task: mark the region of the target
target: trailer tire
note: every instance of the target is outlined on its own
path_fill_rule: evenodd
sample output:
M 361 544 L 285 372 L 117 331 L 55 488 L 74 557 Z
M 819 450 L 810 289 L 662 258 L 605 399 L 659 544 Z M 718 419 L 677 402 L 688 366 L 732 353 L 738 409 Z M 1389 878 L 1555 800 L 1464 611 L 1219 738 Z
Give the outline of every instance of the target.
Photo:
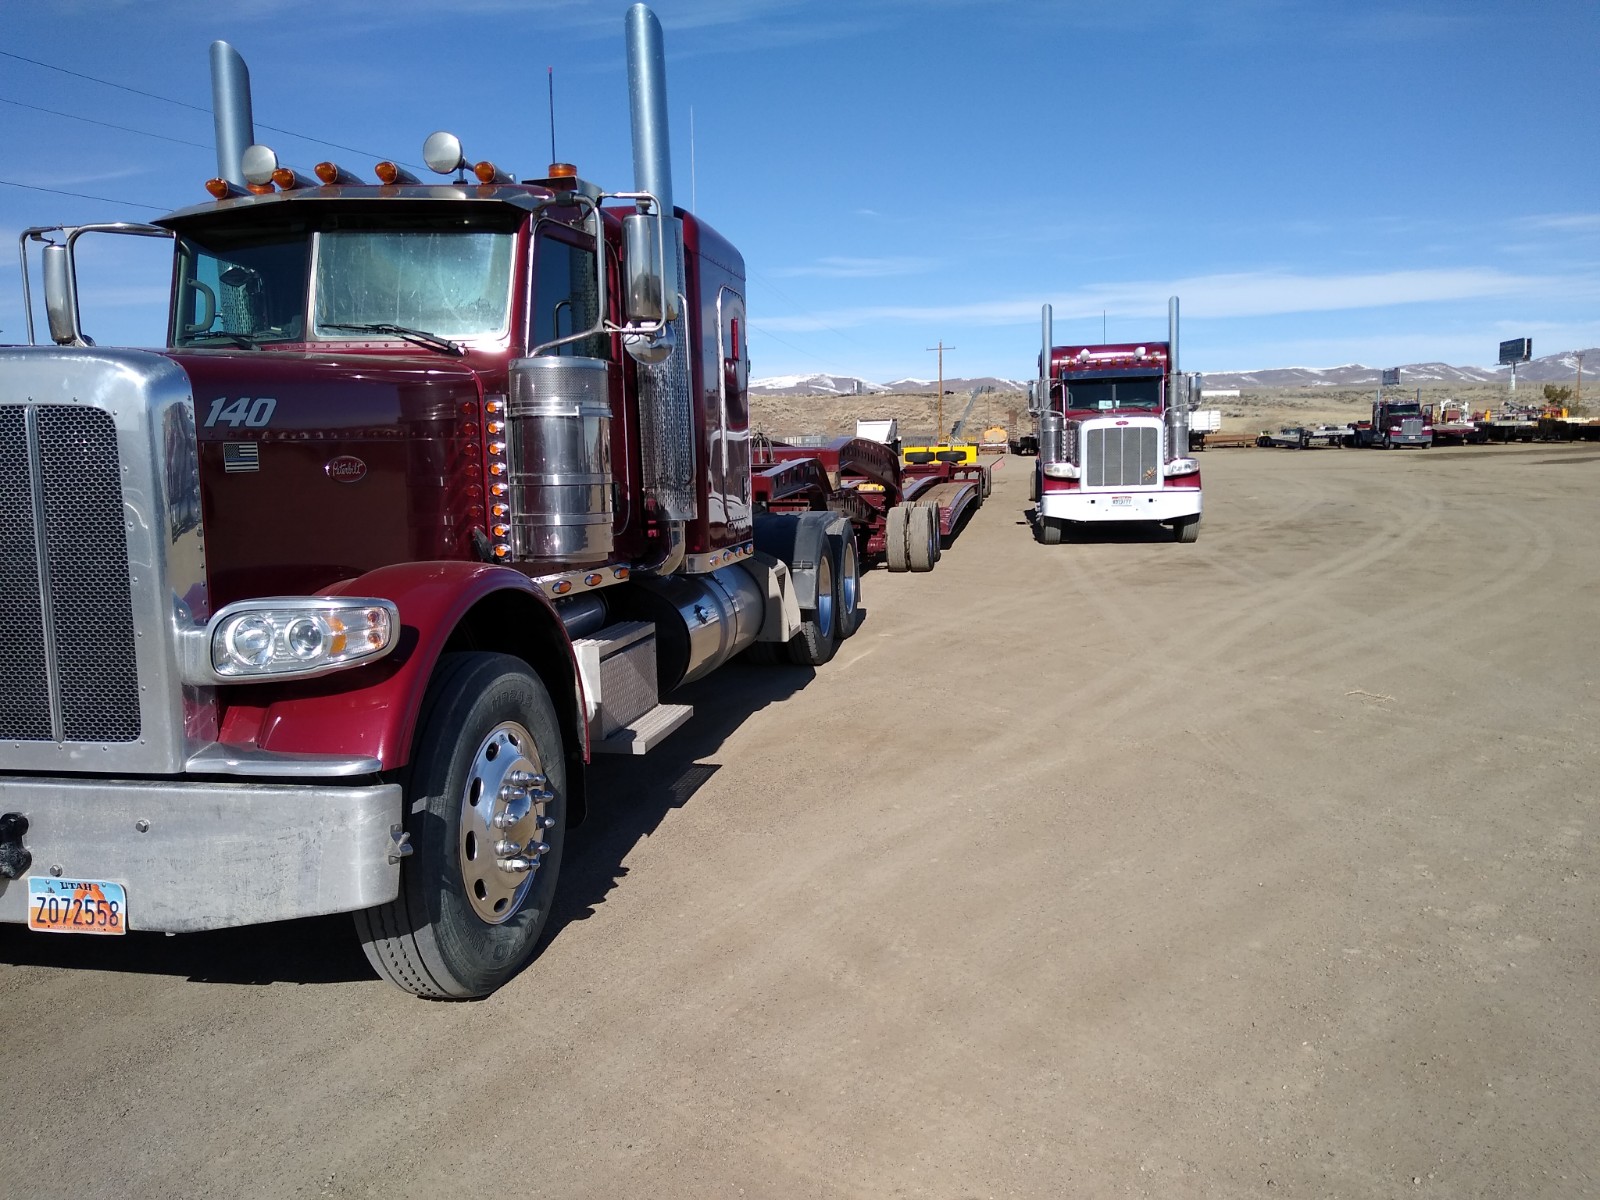
M 910 510 L 907 529 L 908 561 L 912 572 L 927 572 L 932 570 L 939 557 L 939 535 L 935 507 L 918 506 Z
M 1200 527 L 1200 515 L 1196 515 L 1179 519 L 1173 525 L 1175 540 L 1180 543 L 1189 544 L 1197 543 Z
M 896 505 L 887 512 L 885 521 L 886 563 L 889 571 L 895 573 L 905 572 L 910 569 L 908 552 L 907 529 L 910 509 L 904 505 Z
M 831 539 L 824 539 L 816 564 L 816 603 L 809 616 L 803 616 L 799 631 L 787 643 L 786 650 L 790 663 L 801 666 L 820 666 L 830 661 L 836 651 L 840 635 L 838 616 L 841 607 L 838 556 Z
M 1060 545 L 1063 540 L 1063 527 L 1059 521 L 1041 516 L 1039 520 L 1039 541 L 1045 545 Z
M 841 642 L 853 635 L 859 627 L 861 618 L 860 600 L 862 579 L 858 547 L 853 526 L 847 526 L 846 531 L 837 540 L 838 585 L 839 603 L 837 610 L 838 638 Z
M 354 914 L 357 931 L 367 958 L 377 973 L 405 990 L 429 999 L 469 999 L 488 995 L 511 979 L 533 956 L 548 919 L 559 873 L 567 819 L 566 763 L 556 711 L 544 683 L 522 660 L 496 652 L 452 653 L 442 657 L 424 697 L 404 804 L 411 853 L 401 861 L 400 892 L 394 901 Z M 530 871 L 503 872 L 492 839 L 546 845 L 544 850 L 518 857 L 536 864 Z M 524 793 L 531 802 L 516 824 L 497 830 L 494 817 L 516 810 Z M 544 785 L 512 776 L 515 771 L 546 779 Z
M 940 529 L 940 511 L 937 501 L 919 501 L 918 507 L 930 510 L 933 530 L 932 539 L 932 560 L 935 565 L 942 557 L 942 535 Z

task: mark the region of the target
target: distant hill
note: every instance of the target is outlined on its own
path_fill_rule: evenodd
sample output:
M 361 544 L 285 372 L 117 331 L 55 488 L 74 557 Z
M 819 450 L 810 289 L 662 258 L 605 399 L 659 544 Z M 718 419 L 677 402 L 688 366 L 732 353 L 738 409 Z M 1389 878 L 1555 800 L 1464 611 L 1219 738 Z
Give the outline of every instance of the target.
M 1344 388 L 1378 385 L 1382 369 L 1356 364 L 1328 368 L 1282 368 L 1237 372 L 1205 372 L 1204 383 L 1208 389 L 1236 388 L 1243 390 L 1288 389 L 1321 387 Z M 1433 383 L 1464 384 L 1509 383 L 1510 368 L 1462 367 L 1433 362 L 1408 364 L 1400 366 L 1402 386 Z M 1518 366 L 1518 380 L 1532 383 L 1564 383 L 1572 381 L 1577 371 L 1577 351 L 1568 351 L 1537 358 Z M 1600 348 L 1582 351 L 1589 370 L 1600 375 Z
M 1382 369 L 1358 364 L 1329 367 L 1294 367 L 1205 373 L 1205 387 L 1212 389 L 1264 390 L 1377 387 Z M 908 378 L 878 384 L 853 376 L 813 374 L 770 377 L 750 381 L 751 393 L 776 396 L 838 396 L 882 394 L 931 395 L 937 390 L 935 380 Z M 1401 386 L 1433 383 L 1475 385 L 1509 382 L 1510 368 L 1465 367 L 1435 362 L 1401 365 Z M 1577 351 L 1568 351 L 1537 358 L 1518 367 L 1518 380 L 1531 383 L 1569 383 L 1577 373 Z M 966 397 L 974 387 L 990 387 L 999 392 L 1025 392 L 1029 381 L 990 377 L 944 379 L 946 394 Z M 1600 395 L 1600 347 L 1583 351 L 1587 370 L 1597 377 L 1596 390 Z
M 926 379 L 902 379 L 881 384 L 854 377 L 823 374 L 772 377 L 751 380 L 749 386 L 751 393 L 780 396 L 823 396 L 866 395 L 884 393 L 917 395 L 925 393 L 931 395 L 937 390 L 937 381 Z M 999 392 L 1026 391 L 1027 382 L 990 377 L 969 378 L 948 378 L 943 381 L 944 390 L 951 395 L 967 396 L 974 387 L 987 387 Z

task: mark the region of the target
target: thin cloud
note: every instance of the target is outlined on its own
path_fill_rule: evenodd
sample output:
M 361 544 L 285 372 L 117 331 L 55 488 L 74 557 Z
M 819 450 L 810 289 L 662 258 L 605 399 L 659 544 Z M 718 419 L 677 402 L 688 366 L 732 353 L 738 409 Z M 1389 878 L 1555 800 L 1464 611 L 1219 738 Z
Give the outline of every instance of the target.
M 810 265 L 774 269 L 772 274 L 781 277 L 842 278 L 882 278 L 922 273 L 931 269 L 936 264 L 931 260 L 913 257 L 857 258 L 830 255 Z
M 1221 319 L 1386 308 L 1409 304 L 1533 296 L 1600 297 L 1600 282 L 1586 277 L 1517 275 L 1486 269 L 1466 268 L 1320 276 L 1272 272 L 1221 274 L 1177 279 L 1091 286 L 1068 292 L 965 304 L 865 306 L 809 316 L 767 319 L 768 328 L 797 332 L 815 331 L 824 327 L 878 322 L 1006 324 L 1036 318 L 1042 302 L 1052 302 L 1058 318 L 1097 317 L 1104 312 L 1121 317 L 1164 313 L 1168 296 L 1179 295 L 1190 317 Z

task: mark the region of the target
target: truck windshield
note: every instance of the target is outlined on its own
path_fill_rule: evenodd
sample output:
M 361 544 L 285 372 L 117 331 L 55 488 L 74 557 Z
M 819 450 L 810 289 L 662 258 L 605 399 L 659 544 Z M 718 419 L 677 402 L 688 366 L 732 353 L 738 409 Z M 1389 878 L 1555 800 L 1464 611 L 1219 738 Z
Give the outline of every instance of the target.
M 455 342 L 502 338 L 508 332 L 515 233 L 507 231 L 380 227 L 313 231 L 302 226 L 289 230 L 214 228 L 180 237 L 172 345 L 256 345 L 313 340 L 368 341 L 387 336 L 370 328 L 381 325 L 399 327 Z
M 1385 407 L 1391 416 L 1415 416 L 1420 415 L 1420 408 L 1417 402 L 1388 402 Z
M 1067 385 L 1066 409 L 1070 411 L 1092 411 L 1122 409 L 1157 411 L 1161 406 L 1161 379 L 1153 377 L 1104 380 L 1068 380 Z
M 424 331 L 453 341 L 500 337 L 507 331 L 513 239 L 511 234 L 476 231 L 344 231 L 324 232 L 317 237 L 313 281 L 316 337 L 371 337 L 332 328 L 341 325 L 388 324 Z

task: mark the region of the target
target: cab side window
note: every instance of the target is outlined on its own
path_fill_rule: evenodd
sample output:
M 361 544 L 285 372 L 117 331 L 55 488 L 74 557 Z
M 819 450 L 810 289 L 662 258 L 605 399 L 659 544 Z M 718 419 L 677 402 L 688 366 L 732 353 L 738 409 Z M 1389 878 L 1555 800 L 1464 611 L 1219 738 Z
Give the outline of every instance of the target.
M 531 324 L 528 340 L 529 349 L 591 329 L 598 323 L 599 307 L 594 253 L 591 247 L 578 244 L 571 232 L 554 225 L 537 231 L 532 277 Z M 553 348 L 549 353 L 571 356 L 606 357 L 610 337 L 598 332 Z

